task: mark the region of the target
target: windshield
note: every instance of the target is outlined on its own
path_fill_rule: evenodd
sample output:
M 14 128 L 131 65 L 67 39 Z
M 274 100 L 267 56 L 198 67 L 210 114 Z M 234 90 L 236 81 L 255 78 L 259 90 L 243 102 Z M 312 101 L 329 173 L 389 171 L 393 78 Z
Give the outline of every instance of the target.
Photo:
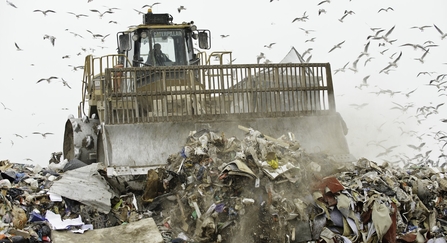
M 186 60 L 185 39 L 183 30 L 158 29 L 154 30 L 145 31 L 148 35 L 142 35 L 146 38 L 141 38 L 139 51 L 140 53 L 140 60 L 145 63 L 152 66 L 162 66 L 183 65 L 187 65 Z

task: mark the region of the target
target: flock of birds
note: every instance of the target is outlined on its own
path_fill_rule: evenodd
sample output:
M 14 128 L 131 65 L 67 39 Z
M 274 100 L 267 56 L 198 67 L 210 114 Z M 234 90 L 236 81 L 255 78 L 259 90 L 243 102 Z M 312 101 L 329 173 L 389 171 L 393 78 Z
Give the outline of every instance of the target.
M 420 56 L 412 58 L 422 65 L 436 48 L 440 47 L 447 38 L 447 34 L 436 24 L 431 25 L 409 26 L 408 28 L 420 31 L 419 34 L 425 34 L 431 38 L 439 37 L 439 41 L 428 40 L 423 43 L 403 43 L 395 45 L 400 42 L 394 35 L 396 24 L 390 28 L 370 28 L 372 34 L 365 36 L 366 42 L 363 48 L 355 59 L 334 70 L 333 74 L 350 72 L 356 76 L 377 59 L 377 55 L 384 56 L 392 50 L 398 50 L 388 56 L 390 61 L 383 63 L 377 74 L 370 73 L 363 77 L 359 83 L 355 84 L 355 88 L 379 96 L 387 95 L 391 98 L 389 110 L 399 111 L 392 122 L 384 122 L 381 126 L 387 126 L 391 129 L 398 129 L 402 132 L 397 136 L 415 138 L 419 141 L 424 141 L 419 144 L 395 145 L 385 146 L 391 139 L 379 139 L 381 134 L 385 137 L 388 133 L 380 127 L 374 132 L 377 138 L 366 143 L 366 147 L 375 147 L 379 152 L 375 155 L 377 159 L 405 166 L 436 166 L 447 168 L 447 131 L 445 127 L 447 119 L 444 117 L 434 121 L 442 130 L 432 131 L 434 125 L 426 130 L 418 131 L 404 129 L 405 122 L 409 123 L 408 118 L 416 118 L 417 126 L 424 123 L 433 122 L 429 117 L 438 117 L 446 114 L 444 101 L 436 104 L 423 105 L 418 107 L 412 102 L 400 104 L 392 100 L 399 100 L 398 94 L 408 99 L 416 95 L 417 92 L 427 92 L 417 88 L 406 91 L 390 89 L 382 89 L 370 81 L 371 76 L 386 75 L 398 71 L 398 67 L 407 48 L 421 52 Z M 447 96 L 447 73 L 422 71 L 417 73 L 416 78 L 424 76 L 430 76 L 428 81 L 420 85 L 433 87 L 433 98 Z M 292 24 L 309 22 L 311 15 L 307 9 L 302 15 L 292 19 Z M 327 51 L 328 56 L 347 46 L 347 40 L 342 40 Z M 311 47 L 301 52 L 301 60 L 307 63 L 311 62 L 313 48 Z M 329 12 L 323 6 L 330 4 L 330 0 L 318 2 L 318 17 Z M 369 101 L 359 104 L 353 103 L 349 105 L 359 112 L 369 105 Z M 356 14 L 351 10 L 345 10 L 338 21 L 343 24 L 348 16 Z M 257 58 L 257 63 L 270 63 L 265 53 L 261 51 Z M 385 7 L 377 10 L 377 14 L 391 13 L 396 10 L 392 7 Z M 304 32 L 306 36 L 313 34 L 318 30 L 306 29 L 302 23 L 298 29 Z M 278 45 L 277 41 L 263 45 L 269 50 Z M 398 149 L 404 147 L 411 149 L 409 154 L 401 153 Z M 313 36 L 303 42 L 310 43 L 316 42 L 317 36 Z M 375 51 L 370 51 L 373 44 L 382 49 Z M 412 113 L 409 117 L 402 120 L 403 115 Z M 426 141 L 431 140 L 434 145 L 430 145 Z M 370 87 L 379 88 L 378 92 Z M 409 155 L 413 149 L 414 156 Z M 430 29 L 435 30 L 429 33 Z M 398 26 L 402 29 L 406 27 Z M 445 61 L 442 65 L 447 65 Z M 430 77 L 437 74 L 434 78 Z
M 402 127 L 398 127 L 401 131 L 401 136 L 406 135 L 412 137 L 416 137 L 420 140 L 431 137 L 439 148 L 427 147 L 425 141 L 417 146 L 408 143 L 407 147 L 414 149 L 416 155 L 413 157 L 409 157 L 405 154 L 393 155 L 399 159 L 393 162 L 407 166 L 424 165 L 447 167 L 447 157 L 444 152 L 447 147 L 447 132 L 443 130 L 429 133 L 427 132 L 422 133 L 414 131 L 404 131 Z M 363 51 L 352 64 L 352 67 L 348 67 L 349 61 L 341 68 L 335 70 L 335 75 L 339 72 L 344 72 L 347 68 L 355 73 L 358 73 L 358 61 L 364 56 L 368 57 L 363 64 L 364 68 L 373 58 L 368 51 L 371 41 L 381 41 L 378 46 L 384 46 L 391 45 L 397 40 L 390 38 L 395 26 L 387 31 L 381 28 L 370 28 L 375 34 L 367 37 L 368 42 L 366 43 Z M 427 41 L 422 44 L 407 43 L 399 45 L 399 47 L 412 47 L 413 50 L 422 50 L 422 56 L 413 59 L 424 65 L 425 59 L 431 49 L 439 46 L 432 41 Z M 438 109 L 444 106 L 444 102 L 434 105 L 417 107 L 414 116 L 419 124 L 429 116 L 439 114 Z M 425 85 L 437 87 L 436 96 L 447 96 L 446 90 L 447 88 L 447 74 L 443 73 L 437 75 L 435 79 L 431 79 Z M 389 57 L 391 61 L 379 71 L 379 74 L 388 74 L 392 71 L 396 71 L 398 67 L 398 63 L 401 59 L 403 50 L 394 53 Z M 386 147 L 382 144 L 388 141 L 386 139 L 379 142 L 373 140 L 366 145 L 371 146 L 373 145 L 384 150 L 376 155 L 378 158 L 392 154 L 399 145 L 395 145 Z M 397 94 L 401 94 L 408 98 L 416 92 L 417 88 L 407 92 L 379 88 L 379 91 L 370 91 L 377 95 L 388 94 L 391 99 Z M 390 110 L 399 110 L 405 114 L 414 106 L 413 102 L 402 105 L 395 102 L 391 101 L 395 106 L 391 107 Z M 421 26 L 414 26 L 410 29 L 417 29 L 422 32 L 426 29 L 434 27 L 440 35 L 441 42 L 445 38 L 445 34 L 434 24 L 431 26 L 427 25 Z M 361 90 L 370 85 L 368 81 L 370 75 L 366 75 L 363 79 L 361 83 L 355 87 Z M 357 110 L 367 107 L 368 103 L 359 104 L 350 104 Z M 437 72 L 427 72 L 421 71 L 416 76 L 426 75 L 430 76 Z M 344 42 L 341 42 L 333 47 L 329 52 L 341 47 Z M 429 155 L 435 150 L 439 150 L 438 155 L 433 158 Z M 440 123 L 446 123 L 447 119 L 441 118 Z M 389 48 L 379 52 L 382 56 Z M 383 11 L 392 10 L 392 8 L 378 10 Z M 402 120 L 400 123 L 406 124 Z M 426 149 L 424 153 L 420 151 Z
M 353 61 L 349 61 L 341 67 L 334 70 L 333 75 L 349 72 L 359 75 L 363 69 L 377 61 L 378 57 L 387 55 L 398 47 L 399 49 L 388 56 L 390 61 L 383 63 L 377 74 L 369 74 L 359 79 L 358 83 L 354 84 L 355 88 L 361 90 L 366 90 L 378 96 L 387 95 L 391 98 L 401 95 L 407 98 L 413 97 L 420 89 L 416 88 L 406 92 L 381 88 L 377 91 L 371 90 L 371 76 L 378 75 L 387 75 L 398 70 L 398 67 L 407 48 L 421 52 L 420 56 L 413 58 L 417 63 L 424 64 L 431 53 L 447 39 L 447 35 L 436 23 L 431 25 L 409 26 L 408 29 L 413 29 L 421 34 L 430 32 L 432 37 L 435 32 L 441 43 L 430 41 L 422 43 L 401 43 L 396 46 L 400 41 L 393 35 L 396 28 L 407 28 L 395 25 L 389 28 L 370 28 L 371 34 L 365 37 L 366 42 Z M 430 137 L 438 141 L 440 151 L 437 160 L 429 156 L 433 148 L 427 148 L 427 143 L 423 142 L 418 145 L 409 144 L 405 147 L 414 149 L 417 154 L 414 158 L 407 158 L 403 155 L 392 155 L 400 145 L 385 146 L 387 140 L 369 141 L 365 146 L 374 146 L 383 150 L 375 156 L 383 159 L 398 158 L 397 162 L 401 162 L 407 165 L 416 163 L 423 164 L 431 163 L 432 164 L 447 161 L 444 151 L 447 146 L 447 131 L 429 132 L 424 133 L 407 131 L 399 127 L 402 131 L 401 136 L 406 135 L 423 139 Z M 331 11 L 331 0 L 325 0 L 315 4 L 314 12 L 306 9 L 302 15 L 290 19 L 288 23 L 293 25 L 297 32 L 302 32 L 308 38 L 303 41 L 303 45 L 310 45 L 318 42 L 318 37 L 313 35 L 318 34 L 318 29 L 305 29 L 305 24 L 311 21 L 314 16 L 322 16 Z M 439 110 L 445 108 L 444 103 L 416 107 L 413 103 L 401 104 L 392 101 L 390 110 L 394 110 L 405 113 L 414 111 L 418 123 L 422 123 L 428 118 L 441 114 Z M 417 77 L 437 75 L 425 84 L 437 89 L 432 92 L 440 96 L 447 96 L 447 74 L 425 71 L 417 73 Z M 85 13 L 79 13 L 68 11 L 64 13 L 77 19 L 86 18 L 91 18 L 90 14 L 95 14 L 100 20 L 121 10 L 120 8 L 108 7 L 101 9 L 87 8 Z M 265 51 L 261 51 L 256 57 L 256 63 L 271 63 L 266 54 L 282 43 L 275 41 L 262 45 Z M 342 39 L 327 49 L 327 56 L 337 54 L 352 43 Z M 59 82 L 64 86 L 71 89 L 70 85 L 63 77 L 50 76 L 38 79 L 35 84 Z M 345 10 L 339 14 L 339 18 L 332 20 L 338 23 L 346 23 L 356 16 L 355 10 Z M 112 33 L 99 33 L 86 29 L 86 34 L 102 45 Z M 60 10 L 44 9 L 36 9 L 32 12 L 47 17 L 56 14 L 60 14 Z M 150 4 L 145 4 L 140 9 L 132 8 L 138 14 L 144 14 L 146 10 L 162 4 L 160 1 Z M 304 61 L 309 63 L 312 59 L 312 54 L 315 50 L 311 47 L 301 52 L 301 56 Z M 84 48 L 76 53 L 62 56 L 62 59 L 69 59 L 74 55 L 79 56 L 88 52 L 93 53 L 95 48 Z M 391 14 L 399 9 L 391 7 L 385 7 L 374 10 L 376 14 Z M 86 39 L 85 35 L 68 29 L 64 30 L 75 38 Z M 44 34 L 43 39 L 49 41 L 51 46 L 57 45 L 55 36 Z M 368 106 L 368 103 L 350 104 L 357 112 Z M 72 71 L 78 71 L 83 69 L 82 65 L 69 64 Z M 218 35 L 222 40 L 231 38 L 232 32 Z M 40 134 L 43 138 L 54 133 L 48 132 L 44 133 L 34 132 L 35 136 Z M 184 6 L 178 6 L 176 9 L 179 14 L 188 9 Z M 12 109 L 1 103 L 3 107 L 3 112 L 12 112 Z M 19 8 L 15 3 L 5 0 L 11 8 Z M 17 51 L 27 51 L 20 47 L 18 42 L 14 42 Z M 117 20 L 109 20 L 106 24 L 117 24 Z M 378 46 L 381 50 L 372 50 L 373 45 Z M 272 4 L 281 0 L 268 0 Z M 441 119 L 441 123 L 446 123 L 447 119 Z M 385 126 L 392 122 L 385 123 L 380 126 Z M 94 0 L 88 0 L 88 4 Z M 107 47 L 97 46 L 101 48 Z

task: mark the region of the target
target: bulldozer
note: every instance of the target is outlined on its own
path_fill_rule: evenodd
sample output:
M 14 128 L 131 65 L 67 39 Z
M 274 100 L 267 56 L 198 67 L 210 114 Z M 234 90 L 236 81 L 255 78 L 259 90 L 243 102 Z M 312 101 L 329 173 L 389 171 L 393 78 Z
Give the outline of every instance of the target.
M 248 127 L 274 139 L 291 133 L 307 153 L 324 152 L 336 161 L 353 161 L 346 140 L 347 129 L 342 117 L 336 110 L 330 63 L 232 64 L 232 51 L 215 51 L 208 53 L 211 48 L 211 31 L 197 28 L 194 22 L 174 23 L 172 15 L 165 13 L 153 13 L 150 9 L 143 16 L 143 23 L 116 34 L 118 53 L 97 57 L 86 55 L 83 75 L 81 100 L 78 107 L 78 116 L 69 118 L 65 124 L 63 155 L 68 160 L 77 159 L 87 164 L 102 162 L 107 166 L 107 173 L 119 176 L 147 174 L 148 169 L 166 165 L 168 156 L 181 151 L 189 132 L 204 129 L 214 129 L 237 136 L 246 134 Z M 165 54 L 156 54 L 160 49 Z M 223 60 L 231 60 L 226 65 Z

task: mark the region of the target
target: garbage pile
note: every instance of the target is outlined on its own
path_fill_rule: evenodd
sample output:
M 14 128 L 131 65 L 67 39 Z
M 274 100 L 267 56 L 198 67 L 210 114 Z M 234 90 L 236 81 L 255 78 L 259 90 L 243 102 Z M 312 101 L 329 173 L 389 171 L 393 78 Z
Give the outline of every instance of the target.
M 338 163 L 325 153 L 306 153 L 291 133 L 275 139 L 249 128 L 244 138 L 229 137 L 222 132 L 203 130 L 191 133 L 180 152 L 171 155 L 166 166 L 149 170 L 146 175 L 120 181 L 119 176 L 107 174 L 107 170 L 101 163 L 85 165 L 78 161 L 52 161 L 49 167 L 53 169 L 16 165 L 3 161 L 1 165 L 2 187 L 0 215 L 2 219 L 2 234 L 7 241 L 0 242 L 51 242 L 51 233 L 57 230 L 69 230 L 78 233 L 130 223 L 149 217 L 154 219 L 165 242 L 271 242 L 275 243 L 320 242 L 334 243 L 363 242 L 444 242 L 447 222 L 447 205 L 446 201 L 447 183 L 444 171 L 438 168 L 419 167 L 399 168 L 387 163 L 379 165 L 363 157 L 354 163 Z M 136 182 L 143 182 L 141 189 L 131 185 Z M 21 237 L 20 241 L 11 237 Z
M 0 186 L 1 190 L 0 197 L 0 215 L 1 219 L 0 226 L 0 242 L 51 242 L 51 227 L 42 215 L 47 209 L 51 208 L 56 211 L 65 209 L 61 204 L 51 202 L 47 193 L 48 189 L 51 184 L 59 175 L 48 170 L 44 170 L 39 166 L 10 163 L 8 159 L 0 162 Z
M 386 163 L 379 166 L 374 162 L 361 157 L 355 164 L 337 163 L 324 153 L 309 154 L 302 150 L 291 134 L 277 139 L 271 138 L 250 128 L 242 140 L 209 131 L 202 131 L 191 135 L 181 153 L 172 155 L 165 170 L 177 172 L 182 184 L 167 190 L 176 193 L 179 207 L 167 208 L 171 210 L 166 218 L 168 229 L 176 236 L 194 242 L 324 242 L 332 243 L 347 242 L 424 242 L 428 241 L 445 242 L 444 235 L 447 212 L 444 199 L 447 183 L 444 172 L 431 168 L 410 168 L 400 169 Z M 165 185 L 169 182 L 169 178 L 161 181 Z

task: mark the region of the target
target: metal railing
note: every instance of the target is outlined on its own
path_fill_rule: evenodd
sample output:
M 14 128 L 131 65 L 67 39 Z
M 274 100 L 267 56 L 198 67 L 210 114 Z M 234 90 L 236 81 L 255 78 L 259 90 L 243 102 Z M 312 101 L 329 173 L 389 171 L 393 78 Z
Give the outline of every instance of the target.
M 80 117 L 87 114 L 84 114 L 85 110 L 85 102 L 90 99 L 97 100 L 103 99 L 101 92 L 93 92 L 96 91 L 100 91 L 99 84 L 104 84 L 105 76 L 105 70 L 109 68 L 116 67 L 122 63 L 126 62 L 127 66 L 131 66 L 131 63 L 124 54 L 111 54 L 105 56 L 97 57 L 93 57 L 93 55 L 87 55 L 85 59 L 84 68 L 82 87 L 82 98 L 79 109 L 78 114 L 79 118 Z M 99 97 L 94 97 L 95 95 L 99 95 Z
M 124 68 L 106 68 L 105 73 L 105 79 L 101 79 L 101 90 L 104 100 L 104 116 L 100 118 L 107 124 L 164 122 L 228 120 L 232 119 L 295 116 L 312 114 L 317 115 L 335 111 L 335 105 L 330 67 L 328 63 L 314 64 L 307 63 L 303 64 L 269 64 L 235 65 L 182 66 L 162 67 Z

